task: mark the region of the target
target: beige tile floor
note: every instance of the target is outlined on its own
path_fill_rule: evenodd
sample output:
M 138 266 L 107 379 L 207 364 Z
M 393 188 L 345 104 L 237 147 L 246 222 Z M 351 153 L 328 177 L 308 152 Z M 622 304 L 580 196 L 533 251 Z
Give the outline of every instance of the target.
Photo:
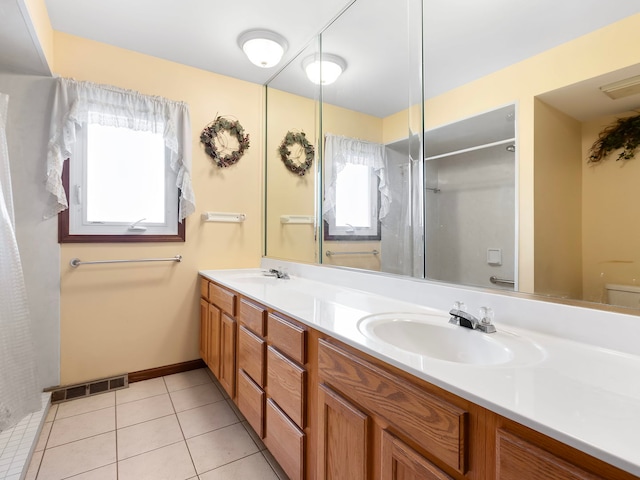
M 131 384 L 129 388 L 63 403 L 51 407 L 26 475 L 26 480 L 241 480 L 287 480 L 286 476 L 221 387 L 207 369 L 201 369 Z

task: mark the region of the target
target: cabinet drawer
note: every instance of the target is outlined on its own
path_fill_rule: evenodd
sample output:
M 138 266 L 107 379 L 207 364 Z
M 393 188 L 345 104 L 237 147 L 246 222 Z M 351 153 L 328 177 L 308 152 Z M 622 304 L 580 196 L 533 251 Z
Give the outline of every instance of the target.
M 234 293 L 213 283 L 209 283 L 209 302 L 218 306 L 219 308 L 232 316 L 235 316 L 236 296 Z
M 268 337 L 271 344 L 276 346 L 279 350 L 287 355 L 292 359 L 302 364 L 306 364 L 306 333 L 305 329 L 273 314 L 268 314 Z
M 248 329 L 260 336 L 265 336 L 265 319 L 267 312 L 264 308 L 249 301 L 243 298 L 239 301 L 239 319 Z
M 260 438 L 264 438 L 264 420 L 265 398 L 265 392 L 251 380 L 247 374 L 243 370 L 239 370 L 237 385 L 237 404 L 239 409 Z
M 209 299 L 209 282 L 206 278 L 200 277 L 200 287 L 201 297 L 208 301 Z
M 264 375 L 265 371 L 264 366 L 266 342 L 241 325 L 239 329 L 238 346 L 238 368 L 244 370 L 260 387 L 264 387 Z
M 466 411 L 444 400 L 424 391 L 416 386 L 324 340 L 319 340 L 318 365 L 320 377 L 328 384 L 349 397 L 364 408 L 378 414 L 428 451 L 451 467 L 464 474 L 467 470 L 467 456 L 466 448 L 467 438 L 466 427 L 468 415 Z
M 304 459 L 305 435 L 274 403 L 271 399 L 267 399 L 266 406 L 266 435 L 264 439 L 264 443 L 291 480 L 302 480 L 304 477 Z
M 267 388 L 269 395 L 288 416 L 301 428 L 305 428 L 305 395 L 306 371 L 302 368 L 287 358 L 270 345 L 267 350 Z

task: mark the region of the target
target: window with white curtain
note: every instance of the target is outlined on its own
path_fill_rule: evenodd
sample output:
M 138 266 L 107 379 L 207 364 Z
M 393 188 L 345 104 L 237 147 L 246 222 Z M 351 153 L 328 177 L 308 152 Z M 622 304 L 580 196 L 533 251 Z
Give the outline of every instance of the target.
M 60 242 L 131 241 L 184 241 L 184 218 L 195 210 L 190 171 L 190 153 L 191 137 L 188 107 L 182 103 L 107 86 L 65 79 L 58 79 L 49 146 L 47 188 L 54 196 L 50 214 L 60 213 Z M 68 168 L 63 167 L 68 158 Z
M 385 147 L 382 145 L 334 135 L 327 135 L 325 141 L 325 174 L 326 182 L 323 206 L 324 236 L 325 240 L 380 240 L 381 236 L 380 222 L 388 212 L 391 199 L 386 179 L 385 158 Z

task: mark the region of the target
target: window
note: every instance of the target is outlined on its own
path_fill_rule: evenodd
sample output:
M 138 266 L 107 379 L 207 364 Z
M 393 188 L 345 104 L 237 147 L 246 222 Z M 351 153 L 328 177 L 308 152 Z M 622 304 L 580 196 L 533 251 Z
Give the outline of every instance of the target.
M 386 155 L 384 145 L 328 134 L 325 140 L 325 192 L 323 202 L 324 240 L 381 240 L 381 221 L 388 213 L 391 197 L 387 184 L 385 171 Z
M 170 168 L 162 135 L 157 133 L 136 131 L 121 127 L 106 126 L 90 123 L 80 129 L 74 157 L 70 164 L 69 192 L 70 192 L 69 235 L 178 235 L 178 192 L 175 173 Z
M 60 79 L 55 103 L 48 160 L 49 174 L 46 188 L 55 195 L 52 210 L 59 212 L 59 242 L 91 242 L 184 241 L 184 218 L 195 209 L 190 177 L 190 128 L 186 105 L 115 88 L 64 79 Z M 63 174 L 57 177 L 58 168 Z M 61 100 L 69 101 L 66 106 Z
M 330 217 L 325 223 L 325 240 L 380 240 L 380 223 L 378 219 L 379 209 L 378 180 L 372 168 L 365 165 L 359 165 L 347 164 L 337 175 L 335 187 L 336 204 L 335 215 Z

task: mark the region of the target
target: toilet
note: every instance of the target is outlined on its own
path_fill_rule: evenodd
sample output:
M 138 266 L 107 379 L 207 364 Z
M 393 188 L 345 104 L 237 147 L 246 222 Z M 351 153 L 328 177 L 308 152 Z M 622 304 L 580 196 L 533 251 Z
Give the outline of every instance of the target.
M 607 294 L 606 302 L 611 305 L 640 309 L 640 286 L 613 284 L 606 284 L 605 287 Z

